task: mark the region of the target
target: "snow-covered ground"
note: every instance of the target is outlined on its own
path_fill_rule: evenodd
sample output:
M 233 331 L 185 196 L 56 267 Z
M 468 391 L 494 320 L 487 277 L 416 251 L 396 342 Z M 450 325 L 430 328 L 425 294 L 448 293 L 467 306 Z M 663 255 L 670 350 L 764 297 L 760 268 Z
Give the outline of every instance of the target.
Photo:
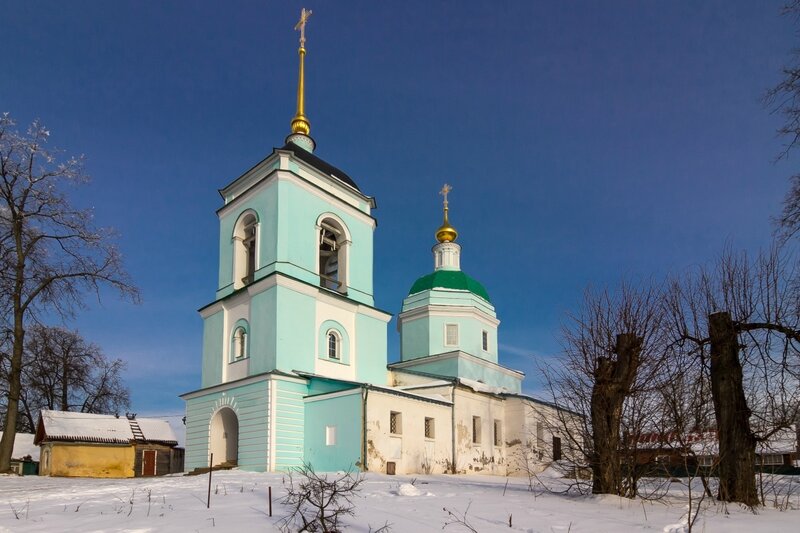
M 155 532 L 222 532 L 273 531 L 287 509 L 278 502 L 284 494 L 283 475 L 234 471 L 214 472 L 212 482 L 211 509 L 206 508 L 208 476 L 177 476 L 116 480 L 2 476 L 0 480 L 0 532 L 98 532 L 102 531 Z M 620 498 L 565 495 L 543 492 L 541 486 L 530 492 L 527 479 L 483 476 L 392 476 L 368 474 L 356 499 L 356 516 L 347 520 L 349 531 L 372 532 L 388 522 L 394 532 L 441 531 L 451 518 L 445 508 L 461 518 L 466 510 L 466 520 L 476 532 L 515 531 L 553 533 L 654 531 L 671 533 L 685 531 L 683 516 L 686 510 L 685 485 L 677 482 L 670 484 L 669 496 L 658 501 L 629 500 Z M 800 532 L 800 477 L 787 477 L 780 480 L 778 501 L 790 510 L 783 511 L 770 507 L 762 509 L 756 514 L 737 506 L 722 506 L 706 500 L 695 525 L 696 532 Z M 269 518 L 267 495 L 270 485 L 273 493 L 273 517 Z M 470 531 L 464 525 L 450 524 L 444 531 Z

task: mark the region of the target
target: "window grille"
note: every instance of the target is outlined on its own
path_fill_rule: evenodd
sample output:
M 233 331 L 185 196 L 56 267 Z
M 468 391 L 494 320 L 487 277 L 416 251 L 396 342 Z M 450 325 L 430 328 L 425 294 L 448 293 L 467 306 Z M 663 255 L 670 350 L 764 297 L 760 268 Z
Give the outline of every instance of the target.
M 390 434 L 402 434 L 401 417 L 401 413 L 397 412 L 390 412 Z
M 424 420 L 424 430 L 425 438 L 431 439 L 435 438 L 435 423 L 433 418 L 426 417 Z

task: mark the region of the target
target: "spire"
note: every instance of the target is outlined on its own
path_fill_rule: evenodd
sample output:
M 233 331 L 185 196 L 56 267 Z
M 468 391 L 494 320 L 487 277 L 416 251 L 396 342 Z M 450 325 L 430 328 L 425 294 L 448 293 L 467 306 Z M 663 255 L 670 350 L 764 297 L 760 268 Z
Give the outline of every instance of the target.
M 286 141 L 291 142 L 305 149 L 311 153 L 315 147 L 315 143 L 310 136 L 310 123 L 304 112 L 305 105 L 304 92 L 304 58 L 306 54 L 305 43 L 305 27 L 308 19 L 311 15 L 313 11 L 302 8 L 299 20 L 294 29 L 300 31 L 300 45 L 298 50 L 299 58 L 299 72 L 297 92 L 297 106 L 296 113 L 291 122 L 291 129 L 292 133 L 287 137 Z
M 451 226 L 448 219 L 448 210 L 449 212 L 447 195 L 452 189 L 452 187 L 445 183 L 443 187 L 439 193 L 444 197 L 443 204 L 443 209 L 444 215 L 442 224 L 438 229 L 436 233 L 436 239 L 441 243 L 455 241 L 458 235 L 456 229 Z
M 458 235 L 456 229 L 451 226 L 448 219 L 448 202 L 447 195 L 453 188 L 446 183 L 439 193 L 444 197 L 443 206 L 444 217 L 443 222 L 436 232 L 436 238 L 438 242 L 433 248 L 435 270 L 460 270 L 460 256 L 461 246 L 455 242 Z

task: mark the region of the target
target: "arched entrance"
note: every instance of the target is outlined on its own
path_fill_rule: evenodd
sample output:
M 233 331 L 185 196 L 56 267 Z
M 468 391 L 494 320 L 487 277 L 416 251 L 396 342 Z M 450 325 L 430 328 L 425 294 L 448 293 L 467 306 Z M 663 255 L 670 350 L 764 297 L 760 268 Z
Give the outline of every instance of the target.
M 235 412 L 231 408 L 224 407 L 215 413 L 211 419 L 210 430 L 209 451 L 214 457 L 213 461 L 215 466 L 226 462 L 233 465 L 238 464 L 238 439 L 239 427 L 238 418 Z

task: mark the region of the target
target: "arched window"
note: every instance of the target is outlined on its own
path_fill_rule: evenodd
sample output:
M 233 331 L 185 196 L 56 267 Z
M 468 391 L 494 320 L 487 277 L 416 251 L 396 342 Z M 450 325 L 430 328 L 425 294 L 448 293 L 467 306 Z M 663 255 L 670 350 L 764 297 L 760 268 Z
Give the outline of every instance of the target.
M 254 275 L 257 268 L 257 246 L 258 220 L 254 212 L 248 211 L 240 217 L 236 225 L 233 238 L 234 252 L 234 284 L 235 288 L 239 288 L 250 283 L 254 280 Z
M 327 334 L 327 349 L 328 357 L 331 359 L 341 360 L 341 339 L 336 331 L 330 330 Z
M 341 292 L 346 292 L 346 248 L 349 243 L 346 236 L 345 230 L 341 223 L 328 216 L 319 222 L 318 258 L 318 264 L 320 280 L 320 286 Z
M 233 361 L 242 359 L 248 356 L 248 336 L 247 329 L 243 326 L 240 325 L 235 328 L 232 338 L 232 357 Z

